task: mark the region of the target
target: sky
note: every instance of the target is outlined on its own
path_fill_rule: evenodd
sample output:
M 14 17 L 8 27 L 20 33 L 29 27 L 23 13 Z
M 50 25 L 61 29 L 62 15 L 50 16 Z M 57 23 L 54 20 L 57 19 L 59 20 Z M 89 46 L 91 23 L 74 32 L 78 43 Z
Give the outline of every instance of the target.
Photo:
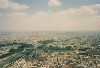
M 100 31 L 100 0 L 0 0 L 0 31 Z

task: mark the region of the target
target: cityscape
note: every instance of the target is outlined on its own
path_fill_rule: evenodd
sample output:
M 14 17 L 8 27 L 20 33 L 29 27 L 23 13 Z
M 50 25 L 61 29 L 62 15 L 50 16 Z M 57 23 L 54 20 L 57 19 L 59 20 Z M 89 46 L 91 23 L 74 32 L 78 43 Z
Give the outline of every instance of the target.
M 56 32 L 50 31 L 46 32 L 48 31 L 41 32 L 37 31 L 39 32 L 1 32 L 0 35 L 0 68 L 100 68 L 100 32 L 60 32 L 54 31 Z
M 100 68 L 100 0 L 0 0 L 0 68 Z

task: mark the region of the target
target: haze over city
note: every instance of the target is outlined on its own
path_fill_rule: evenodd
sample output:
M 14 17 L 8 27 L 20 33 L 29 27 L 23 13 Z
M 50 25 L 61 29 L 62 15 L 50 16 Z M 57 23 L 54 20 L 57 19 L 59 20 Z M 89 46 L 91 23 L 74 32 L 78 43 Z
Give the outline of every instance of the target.
M 100 0 L 0 0 L 0 68 L 100 68 Z
M 100 0 L 0 0 L 0 31 L 99 31 L 100 27 Z

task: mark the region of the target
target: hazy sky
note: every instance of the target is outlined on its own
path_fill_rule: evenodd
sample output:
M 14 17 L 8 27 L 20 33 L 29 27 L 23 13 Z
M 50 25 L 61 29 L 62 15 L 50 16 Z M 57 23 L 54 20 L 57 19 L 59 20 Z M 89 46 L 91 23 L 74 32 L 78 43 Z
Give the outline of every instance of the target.
M 40 30 L 45 31 L 46 29 L 46 31 L 50 30 L 51 31 L 100 31 L 100 0 L 0 0 L 0 31 L 42 31 Z

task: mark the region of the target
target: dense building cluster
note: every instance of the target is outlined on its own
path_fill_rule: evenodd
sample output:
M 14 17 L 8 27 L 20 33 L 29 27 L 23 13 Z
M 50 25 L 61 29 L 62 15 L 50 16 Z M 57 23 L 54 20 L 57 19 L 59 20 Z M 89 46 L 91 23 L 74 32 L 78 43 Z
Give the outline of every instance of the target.
M 1 33 L 0 34 L 0 68 L 100 68 L 100 33 L 98 32 L 12 32 L 3 32 Z

